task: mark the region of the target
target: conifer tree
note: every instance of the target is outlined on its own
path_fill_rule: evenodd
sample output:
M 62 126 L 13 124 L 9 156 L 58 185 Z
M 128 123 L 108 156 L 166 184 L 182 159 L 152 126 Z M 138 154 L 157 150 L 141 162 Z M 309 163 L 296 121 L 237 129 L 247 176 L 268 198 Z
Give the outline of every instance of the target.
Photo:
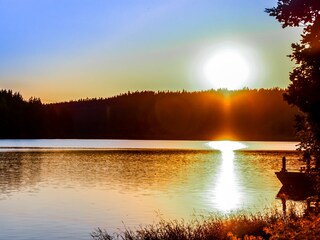
M 305 115 L 296 118 L 297 134 L 300 141 L 300 149 L 313 156 L 316 161 L 316 168 L 320 169 L 320 0 L 278 0 L 277 6 L 265 10 L 269 15 L 274 17 L 281 23 L 283 28 L 290 27 L 301 27 L 303 30 L 301 37 L 300 42 L 292 44 L 292 52 L 289 56 L 295 63 L 295 67 L 290 73 L 289 77 L 291 82 L 283 98 L 291 105 L 297 106 Z

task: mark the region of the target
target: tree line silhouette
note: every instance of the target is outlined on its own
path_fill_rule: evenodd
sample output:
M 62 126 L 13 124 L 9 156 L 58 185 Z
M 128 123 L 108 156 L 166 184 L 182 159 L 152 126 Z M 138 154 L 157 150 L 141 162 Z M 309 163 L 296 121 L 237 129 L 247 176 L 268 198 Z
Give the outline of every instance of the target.
M 22 98 L 21 94 L 6 90 L 0 90 L 0 138 L 51 138 L 126 139 L 154 139 L 213 140 L 228 136 L 241 140 L 294 140 L 294 117 L 298 112 L 297 108 L 289 107 L 283 100 L 284 90 L 276 88 L 253 90 L 245 89 L 232 91 L 224 90 L 213 90 L 194 92 L 183 91 L 179 92 L 155 92 L 151 91 L 131 92 L 108 98 L 81 99 L 76 101 L 65 102 L 50 104 L 43 104 L 39 98 L 31 98 L 27 101 Z

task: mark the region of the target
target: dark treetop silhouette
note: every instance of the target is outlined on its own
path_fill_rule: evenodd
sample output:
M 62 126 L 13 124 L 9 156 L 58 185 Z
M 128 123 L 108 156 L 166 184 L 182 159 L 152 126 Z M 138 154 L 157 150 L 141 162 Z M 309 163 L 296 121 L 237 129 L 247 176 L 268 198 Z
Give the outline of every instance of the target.
M 293 123 L 294 115 L 298 113 L 297 109 L 289 107 L 282 99 L 283 90 L 278 89 L 262 90 L 252 90 L 245 89 L 236 91 L 216 90 L 197 92 L 153 92 L 149 91 L 128 93 L 105 99 L 89 99 L 52 104 L 42 104 L 40 99 L 32 98 L 28 101 L 23 100 L 20 94 L 5 90 L 0 91 L 0 138 L 98 138 L 121 139 L 164 139 L 211 140 L 229 137 L 242 140 L 294 140 L 294 130 Z
M 279 0 L 277 6 L 266 10 L 269 15 L 274 17 L 281 23 L 283 27 L 302 27 L 303 31 L 300 42 L 292 44 L 292 54 L 288 56 L 296 63 L 296 66 L 290 74 L 290 79 L 291 83 L 283 98 L 290 104 L 296 106 L 305 114 L 297 117 L 297 135 L 300 141 L 300 149 L 309 154 L 313 155 L 316 161 L 316 168 L 320 169 L 320 80 L 320 0 Z

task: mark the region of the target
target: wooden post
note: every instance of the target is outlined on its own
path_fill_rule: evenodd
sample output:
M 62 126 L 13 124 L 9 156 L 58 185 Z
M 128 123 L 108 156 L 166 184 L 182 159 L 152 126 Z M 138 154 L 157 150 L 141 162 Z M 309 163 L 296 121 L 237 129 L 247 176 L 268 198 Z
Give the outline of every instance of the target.
M 286 158 L 287 157 L 283 156 L 282 161 L 282 167 L 281 171 L 284 172 L 288 171 L 286 169 Z

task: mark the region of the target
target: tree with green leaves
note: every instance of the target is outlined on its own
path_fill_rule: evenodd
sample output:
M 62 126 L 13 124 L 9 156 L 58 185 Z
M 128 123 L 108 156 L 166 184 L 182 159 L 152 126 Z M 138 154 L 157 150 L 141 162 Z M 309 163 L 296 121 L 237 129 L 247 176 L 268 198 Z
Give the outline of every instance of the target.
M 300 141 L 299 149 L 313 156 L 316 162 L 316 168 L 320 169 L 320 0 L 278 0 L 277 6 L 265 10 L 269 15 L 274 17 L 281 23 L 283 28 L 290 27 L 301 27 L 303 30 L 301 37 L 300 42 L 292 44 L 292 52 L 289 56 L 296 64 L 295 68 L 291 71 L 289 76 L 291 82 L 283 98 L 291 105 L 297 106 L 304 114 L 303 116 L 297 116 L 296 122 L 297 130 L 297 135 Z

